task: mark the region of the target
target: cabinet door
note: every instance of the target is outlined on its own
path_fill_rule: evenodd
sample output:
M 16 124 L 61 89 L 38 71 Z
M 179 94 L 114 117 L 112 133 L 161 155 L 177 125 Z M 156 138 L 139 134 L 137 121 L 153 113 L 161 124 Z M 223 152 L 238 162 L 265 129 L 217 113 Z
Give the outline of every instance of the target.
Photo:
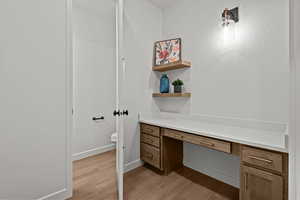
M 242 166 L 241 177 L 241 192 L 242 200 L 283 200 L 283 180 L 281 176 L 275 175 L 271 173 L 245 166 Z

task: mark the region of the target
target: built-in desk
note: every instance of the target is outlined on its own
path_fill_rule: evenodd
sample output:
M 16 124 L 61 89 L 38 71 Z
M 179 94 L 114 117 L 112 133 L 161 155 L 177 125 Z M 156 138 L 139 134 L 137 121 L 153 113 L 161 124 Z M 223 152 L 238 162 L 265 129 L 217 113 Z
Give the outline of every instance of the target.
M 141 141 L 141 160 L 142 160 L 167 174 L 183 166 L 183 142 L 187 142 L 218 151 L 224 152 L 229 154 L 233 154 L 240 157 L 241 176 L 240 191 L 240 200 L 288 200 L 288 156 L 284 138 L 282 142 L 279 134 L 272 137 L 268 135 L 258 135 L 262 138 L 257 138 L 251 141 L 243 140 L 246 129 L 236 137 L 232 137 L 237 133 L 233 132 L 226 136 L 223 132 L 236 129 L 235 131 L 242 129 L 237 127 L 220 127 L 220 132 L 216 135 L 216 131 L 212 132 L 207 132 L 196 130 L 195 127 L 189 127 L 185 126 L 185 131 L 180 124 L 178 129 L 175 124 L 167 123 L 164 125 L 162 121 L 154 123 L 154 120 L 150 120 L 140 119 Z M 257 142 L 258 140 L 270 137 L 269 140 Z M 216 126 L 211 124 L 209 126 Z

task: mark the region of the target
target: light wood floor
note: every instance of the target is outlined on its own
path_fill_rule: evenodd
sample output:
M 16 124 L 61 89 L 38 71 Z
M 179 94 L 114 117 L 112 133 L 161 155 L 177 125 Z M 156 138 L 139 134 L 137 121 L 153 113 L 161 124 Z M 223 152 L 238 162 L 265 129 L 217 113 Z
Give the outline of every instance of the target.
M 159 175 L 146 166 L 138 168 L 124 175 L 124 200 L 238 200 L 238 189 L 232 187 L 187 168 L 184 168 L 167 176 Z M 103 154 L 74 162 L 74 196 L 70 200 L 116 200 L 117 196 L 116 191 L 115 158 L 115 152 L 111 151 Z
M 69 200 L 117 200 L 116 179 L 116 174 L 115 161 L 116 163 L 115 155 L 115 151 L 111 151 L 102 154 L 77 161 L 73 162 L 73 197 Z

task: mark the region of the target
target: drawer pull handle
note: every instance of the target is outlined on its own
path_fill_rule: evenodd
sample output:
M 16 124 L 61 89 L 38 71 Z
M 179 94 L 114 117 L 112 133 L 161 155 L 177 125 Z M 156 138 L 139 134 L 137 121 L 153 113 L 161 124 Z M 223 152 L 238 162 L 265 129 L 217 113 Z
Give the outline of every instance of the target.
M 145 156 L 149 159 L 153 160 L 153 154 L 149 153 L 148 152 Z
M 248 156 L 248 158 L 260 161 L 265 162 L 269 164 L 272 164 L 274 162 L 271 160 L 262 158 L 254 156 Z
M 145 140 L 146 144 L 147 142 L 153 144 L 154 142 L 155 141 L 150 138 L 143 136 L 142 138 L 144 142 Z
M 208 142 L 206 142 L 200 141 L 200 143 L 205 145 L 214 147 L 215 145 L 215 144 Z
M 248 174 L 245 174 L 244 181 L 245 179 L 244 188 L 245 186 L 245 191 L 249 190 L 248 189 Z
M 144 128 L 143 131 L 146 133 L 153 133 L 154 131 L 152 129 L 148 128 Z
M 154 141 L 151 139 L 147 138 L 146 140 L 150 143 L 152 144 Z
M 209 146 L 214 147 L 215 145 L 215 144 L 208 142 L 202 141 L 198 141 L 199 143 L 205 146 Z

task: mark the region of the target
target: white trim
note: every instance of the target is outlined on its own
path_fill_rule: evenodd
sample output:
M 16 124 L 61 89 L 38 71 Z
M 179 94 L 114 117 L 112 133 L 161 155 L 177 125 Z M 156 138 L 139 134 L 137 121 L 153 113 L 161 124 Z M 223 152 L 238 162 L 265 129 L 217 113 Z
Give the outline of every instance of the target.
M 73 33 L 72 26 L 72 0 L 65 0 L 66 4 L 66 42 L 66 99 L 66 120 L 67 124 L 66 133 L 66 176 L 65 185 L 66 183 L 65 189 L 55 193 L 47 197 L 47 199 L 61 199 L 59 198 L 66 199 L 72 197 L 73 189 L 73 176 L 72 153 L 72 145 L 73 123 L 73 118 L 72 114 L 73 104 L 73 40 L 72 31 Z
M 135 169 L 144 165 L 144 162 L 139 159 L 137 160 L 136 160 L 126 164 L 125 165 L 124 173 L 126 173 Z
M 105 146 L 92 149 L 82 152 L 78 153 L 72 155 L 73 159 L 73 161 L 79 160 L 92 156 L 107 152 L 115 149 L 115 144 L 110 144 Z
M 52 193 L 38 199 L 36 200 L 53 200 L 64 199 L 69 198 L 69 195 L 67 193 L 67 189 L 62 189 L 62 190 Z
M 116 91 L 117 95 L 116 97 L 117 109 L 123 109 L 122 94 L 124 92 L 121 87 L 124 82 L 125 75 L 125 71 L 124 52 L 124 0 L 117 0 L 116 3 L 116 52 L 117 52 L 116 56 L 117 63 L 116 68 L 117 66 L 116 77 Z M 116 144 L 117 148 L 116 164 L 118 192 L 118 200 L 123 200 L 124 198 L 123 190 L 124 186 L 123 180 L 124 168 L 124 153 L 125 149 L 124 142 L 124 118 L 117 118 L 117 140 Z
M 290 21 L 289 25 L 290 27 L 290 42 L 289 46 L 290 54 L 290 106 L 289 133 L 289 200 L 296 200 L 297 193 L 296 186 L 297 182 L 296 177 L 297 173 L 296 172 L 296 145 L 297 141 L 296 132 L 296 128 L 297 102 L 296 104 L 297 99 L 296 86 L 297 83 L 295 58 L 294 39 L 295 35 L 294 31 L 294 14 L 295 16 L 294 9 L 294 0 L 290 0 L 289 3 L 290 3 L 289 7 L 290 11 Z

